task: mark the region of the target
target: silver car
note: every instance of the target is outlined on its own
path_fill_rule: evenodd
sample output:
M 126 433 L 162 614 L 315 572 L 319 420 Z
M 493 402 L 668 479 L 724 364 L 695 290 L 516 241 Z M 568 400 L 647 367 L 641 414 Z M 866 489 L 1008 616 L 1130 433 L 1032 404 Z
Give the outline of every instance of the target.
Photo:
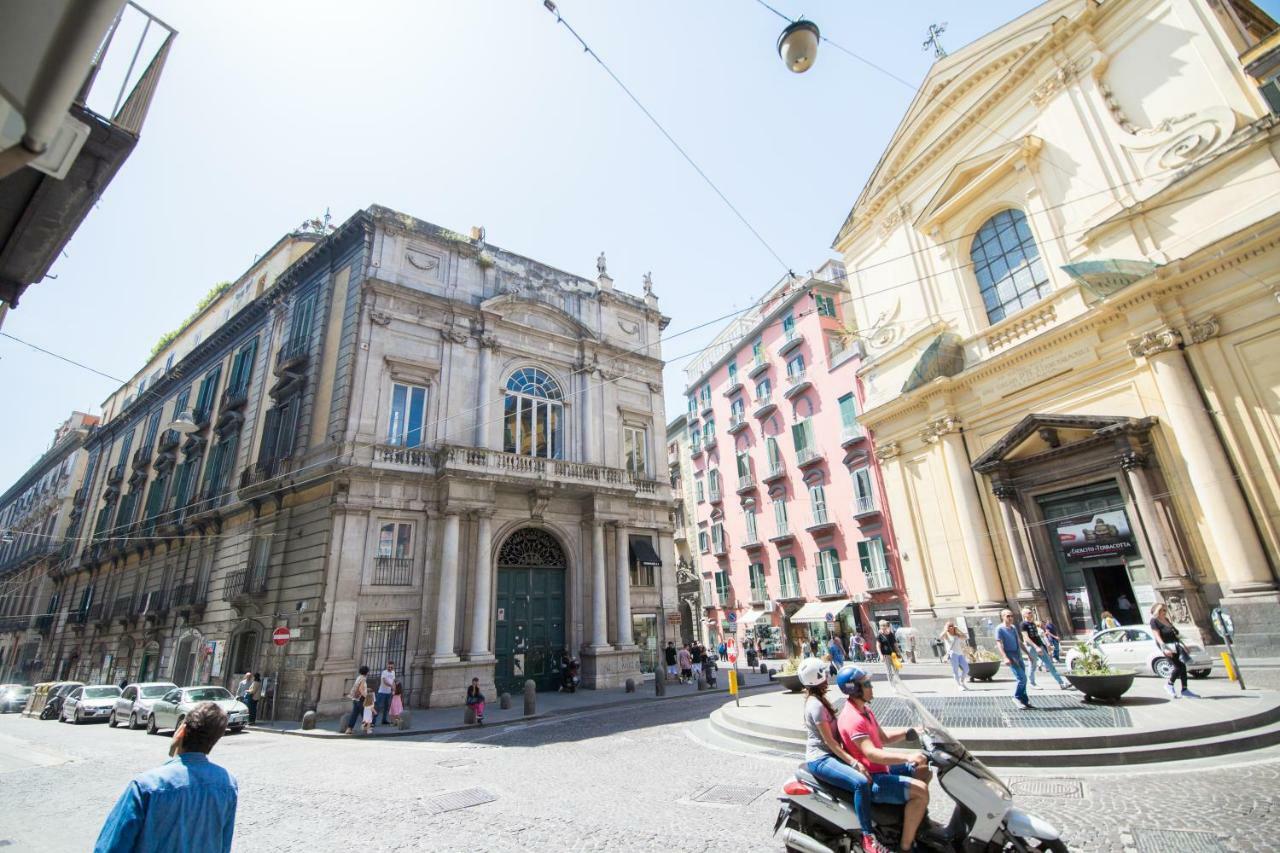
M 72 722 L 76 724 L 94 720 L 106 720 L 113 710 L 115 701 L 120 694 L 120 688 L 113 685 L 88 685 L 75 688 L 64 700 L 59 717 L 60 722 Z
M 108 725 L 112 727 L 123 724 L 132 730 L 145 725 L 154 702 L 178 686 L 169 682 L 131 683 L 125 687 L 116 701 L 112 713 L 108 719 Z
M 215 702 L 228 714 L 228 729 L 238 732 L 243 730 L 248 721 L 248 707 L 233 696 L 226 688 L 215 686 L 198 686 L 194 687 L 175 688 L 153 702 L 152 708 L 147 720 L 147 733 L 156 735 L 162 730 L 176 730 L 182 723 L 186 715 L 199 703 L 209 701 Z
M 28 685 L 9 684 L 0 686 L 0 713 L 8 713 L 19 712 L 23 710 L 28 698 L 33 693 L 33 687 Z

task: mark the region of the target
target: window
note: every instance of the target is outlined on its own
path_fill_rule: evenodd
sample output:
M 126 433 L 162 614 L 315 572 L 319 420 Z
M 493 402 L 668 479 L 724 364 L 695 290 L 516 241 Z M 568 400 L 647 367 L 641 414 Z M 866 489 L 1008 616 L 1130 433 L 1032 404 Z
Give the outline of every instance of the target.
M 835 301 L 833 297 L 820 294 L 815 294 L 815 300 L 819 316 L 824 316 L 832 318 L 836 317 Z
M 807 418 L 792 425 L 792 433 L 795 449 L 798 457 L 802 457 L 805 451 L 813 447 L 814 445 L 811 419 Z
M 699 531 L 698 536 L 699 548 L 702 553 L 707 553 L 709 550 L 709 544 L 708 533 L 705 531 Z
M 762 364 L 765 360 L 765 354 L 762 340 L 758 339 L 752 343 L 752 350 L 753 362 L 756 364 Z
M 558 459 L 563 458 L 563 443 L 564 421 L 561 389 L 555 379 L 538 368 L 523 368 L 514 372 L 507 383 L 504 417 L 504 448 L 506 452 L 529 456 Z
M 700 396 L 702 407 L 705 409 L 711 407 L 711 388 L 709 384 L 705 384 L 700 391 Z
M 144 441 L 141 447 L 145 449 L 149 454 L 154 448 L 162 413 L 163 408 L 154 412 L 150 418 L 147 424 Z
M 783 318 L 782 325 L 782 329 L 786 340 L 789 341 L 793 339 L 795 334 L 795 319 L 792 314 L 788 314 Z
M 825 499 L 825 491 L 823 486 L 819 484 L 811 486 L 809 490 L 812 517 L 814 525 L 821 524 L 826 524 L 829 520 Z
M 782 470 L 783 464 L 778 444 L 775 437 L 770 436 L 766 438 L 766 452 L 770 468 L 771 475 L 776 473 Z
M 716 554 L 723 554 L 726 550 L 726 545 L 722 523 L 718 522 L 714 522 L 711 526 L 711 539 Z
M 288 337 L 281 351 L 285 358 L 300 354 L 304 354 L 308 347 L 317 294 L 314 292 L 295 298 Z
M 715 580 L 717 599 L 719 605 L 724 606 L 729 604 L 731 591 L 729 582 L 728 573 L 724 571 L 717 571 L 715 574 Z
M 872 591 L 892 588 L 892 583 L 887 566 L 882 539 L 877 536 L 858 542 L 857 546 L 860 564 L 868 589 Z
M 251 379 L 258 340 L 256 336 L 238 351 L 234 358 L 228 384 L 228 395 L 235 396 L 246 393 Z
M 704 444 L 708 447 L 715 443 L 715 422 L 714 417 L 708 417 L 705 423 L 703 430 Z
M 701 446 L 701 434 L 700 430 L 695 428 L 691 432 L 691 449 L 693 453 L 699 453 Z
M 709 494 L 712 501 L 718 501 L 721 497 L 721 486 L 720 477 L 717 469 L 713 469 L 708 472 L 707 479 Z
M 205 473 L 205 486 L 203 496 L 206 500 L 220 499 L 224 496 L 229 472 L 235 460 L 235 453 L 238 442 L 238 433 L 233 433 L 215 443 L 210 453 L 210 458 Z
M 657 557 L 653 547 L 653 540 L 647 536 L 630 536 L 629 540 L 630 564 L 630 585 L 634 587 L 655 587 L 655 564 L 647 561 Z M 648 557 L 648 560 L 642 561 L 642 557 Z
M 705 501 L 704 484 L 701 479 L 695 481 L 696 500 L 699 504 Z
M 759 541 L 757 531 L 756 513 L 754 508 L 745 510 L 745 516 L 747 540 L 748 544 L 753 544 Z
M 862 514 L 875 511 L 875 503 L 870 471 L 869 467 L 863 467 L 852 470 L 855 508 L 855 514 Z
M 698 417 L 698 408 L 696 398 L 691 396 L 688 400 L 688 412 L 691 419 Z
M 419 447 L 422 443 L 427 394 L 427 388 L 393 382 L 387 434 L 388 444 L 406 447 Z
M 768 594 L 764 563 L 757 563 L 750 564 L 749 573 L 751 589 L 751 598 L 753 602 L 763 602 L 768 600 Z
M 369 622 L 365 624 L 360 664 L 368 667 L 370 673 L 378 673 L 384 669 L 388 660 L 394 661 L 397 672 L 404 672 L 405 664 L 408 620 Z
M 301 402 L 296 394 L 285 399 L 269 410 L 265 416 L 262 437 L 259 452 L 258 466 L 267 476 L 274 476 L 277 472 L 276 462 L 292 457 Z
M 780 597 L 784 599 L 791 599 L 801 597 L 796 560 L 793 556 L 785 556 L 778 559 L 777 564 L 777 572 L 780 584 Z
M 408 522 L 389 521 L 380 523 L 378 541 L 374 564 L 372 585 L 407 585 L 411 583 L 411 574 L 413 550 L 413 524 Z
M 745 419 L 745 401 L 740 397 L 735 397 L 731 404 L 731 423 L 739 423 Z
M 755 397 L 758 402 L 762 402 L 768 400 L 771 394 L 771 381 L 767 378 L 757 383 L 755 390 Z
M 117 464 L 122 465 L 127 461 L 132 444 L 134 433 L 132 430 L 125 434 L 122 441 L 117 459 Z
M 636 477 L 644 477 L 647 472 L 647 428 L 625 426 L 624 431 L 624 467 Z
M 738 385 L 738 368 L 736 362 L 729 362 L 727 367 L 728 373 L 728 382 L 730 386 Z
M 737 475 L 740 482 L 745 478 L 749 480 L 751 475 L 750 461 L 749 452 L 745 450 L 736 453 L 736 459 Z
M 798 354 L 787 362 L 787 373 L 788 377 L 795 378 L 805 375 L 805 362 L 802 354 Z
M 1035 303 L 1050 291 L 1048 277 L 1024 213 L 1015 209 L 1006 209 L 994 215 L 980 227 L 971 245 L 971 259 L 989 321 L 995 324 L 1011 313 Z
M 778 499 L 773 502 L 773 507 L 775 519 L 776 536 L 783 536 L 788 534 L 789 530 L 786 503 L 784 499 Z
M 195 422 L 199 424 L 206 423 L 211 415 L 220 380 L 221 366 L 219 365 L 210 370 L 205 376 L 201 382 L 197 396 L 196 407 L 193 414 Z
M 825 336 L 826 341 L 829 366 L 834 366 L 838 359 L 846 351 L 846 345 L 843 335 L 836 333 L 830 333 Z
M 838 400 L 842 426 L 846 428 L 856 425 L 856 403 L 853 393 L 842 395 Z
M 832 548 L 820 550 L 815 556 L 818 575 L 819 595 L 834 595 L 843 593 L 843 588 L 841 582 L 840 565 L 837 551 Z

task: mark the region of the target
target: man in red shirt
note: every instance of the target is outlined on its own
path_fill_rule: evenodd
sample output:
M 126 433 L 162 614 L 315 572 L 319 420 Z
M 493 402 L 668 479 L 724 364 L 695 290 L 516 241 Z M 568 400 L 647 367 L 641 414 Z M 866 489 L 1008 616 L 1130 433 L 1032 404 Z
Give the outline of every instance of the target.
M 838 673 L 836 683 L 849 699 L 838 718 L 838 731 L 842 745 L 848 753 L 862 764 L 871 778 L 871 802 L 904 805 L 901 850 L 908 851 L 912 849 L 918 829 L 927 811 L 929 796 L 928 784 L 931 777 L 926 757 L 922 753 L 884 748 L 884 743 L 895 743 L 905 739 L 907 729 L 897 729 L 887 732 L 881 728 L 869 704 L 873 694 L 871 674 L 853 666 L 846 666 Z

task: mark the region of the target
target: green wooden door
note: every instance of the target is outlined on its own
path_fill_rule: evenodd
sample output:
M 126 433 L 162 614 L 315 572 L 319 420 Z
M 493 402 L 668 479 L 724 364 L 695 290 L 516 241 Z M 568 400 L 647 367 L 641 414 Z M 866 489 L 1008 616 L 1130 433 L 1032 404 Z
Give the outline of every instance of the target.
M 495 653 L 496 657 L 495 683 L 499 692 L 520 693 L 526 679 L 534 679 L 538 690 L 552 690 L 558 688 L 560 655 L 566 646 L 564 597 L 565 573 L 563 568 L 533 567 L 500 567 L 497 580 Z

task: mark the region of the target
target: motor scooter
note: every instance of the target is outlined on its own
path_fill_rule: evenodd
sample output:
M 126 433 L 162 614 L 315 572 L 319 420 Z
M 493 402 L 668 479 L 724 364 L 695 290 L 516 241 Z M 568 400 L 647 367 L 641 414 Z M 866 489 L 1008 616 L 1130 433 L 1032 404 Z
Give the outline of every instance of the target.
M 1064 853 L 1069 849 L 1049 822 L 1014 807 L 1011 790 L 937 721 L 902 682 L 894 667 L 885 667 L 899 698 L 909 704 L 922 731 L 909 731 L 908 740 L 918 740 L 943 791 L 956 803 L 949 821 L 944 827 L 925 819 L 917 834 L 917 846 L 925 850 L 993 853 L 1010 851 Z M 863 831 L 853 807 L 851 793 L 818 780 L 803 763 L 783 788 L 775 828 L 788 850 L 809 853 L 850 853 L 861 849 L 860 838 Z M 872 804 L 872 832 L 879 843 L 890 850 L 899 850 L 902 831 L 903 805 Z
M 561 660 L 561 683 L 559 690 L 564 692 L 575 693 L 580 681 L 580 662 L 575 658 L 566 656 Z

